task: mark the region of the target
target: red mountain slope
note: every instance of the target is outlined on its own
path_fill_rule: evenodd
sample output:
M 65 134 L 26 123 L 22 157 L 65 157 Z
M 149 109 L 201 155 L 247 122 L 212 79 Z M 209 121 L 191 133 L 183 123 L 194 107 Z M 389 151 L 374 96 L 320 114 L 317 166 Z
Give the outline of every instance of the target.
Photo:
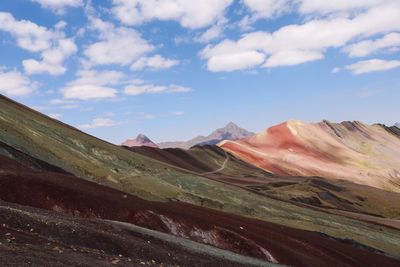
M 219 144 L 220 147 L 245 161 L 275 174 L 297 176 L 319 176 L 329 178 L 346 180 L 387 190 L 400 192 L 400 138 L 380 125 L 366 125 L 359 122 L 344 122 L 339 124 L 331 123 L 326 121 L 315 124 L 298 121 L 288 121 L 288 122 L 272 127 L 254 136 L 236 141 L 224 141 Z

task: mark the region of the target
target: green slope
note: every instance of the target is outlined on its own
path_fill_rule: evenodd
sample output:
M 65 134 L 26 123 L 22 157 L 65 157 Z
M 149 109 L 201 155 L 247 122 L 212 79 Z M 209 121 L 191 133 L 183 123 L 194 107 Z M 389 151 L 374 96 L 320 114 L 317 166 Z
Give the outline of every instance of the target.
M 369 246 L 376 248 L 394 255 L 400 256 L 400 232 L 390 228 L 361 222 L 343 217 L 324 213 L 267 198 L 247 191 L 243 189 L 214 181 L 171 166 L 97 139 L 69 126 L 47 117 L 1 96 L 0 101 L 0 141 L 20 150 L 36 158 L 47 162 L 74 174 L 79 177 L 112 187 L 147 199 L 160 200 L 176 199 L 194 204 L 201 205 L 297 228 L 321 232 L 335 237 L 352 239 Z

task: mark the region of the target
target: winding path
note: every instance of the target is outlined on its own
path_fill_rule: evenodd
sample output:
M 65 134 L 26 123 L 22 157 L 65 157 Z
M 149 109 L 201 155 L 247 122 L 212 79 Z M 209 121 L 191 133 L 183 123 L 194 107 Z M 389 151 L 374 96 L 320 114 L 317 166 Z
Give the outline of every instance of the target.
M 217 169 L 213 171 L 208 172 L 200 173 L 200 175 L 205 175 L 212 174 L 223 171 L 225 169 L 226 165 L 227 164 L 229 160 L 229 156 L 227 152 L 225 150 L 224 152 L 226 157 L 223 163 L 220 168 Z

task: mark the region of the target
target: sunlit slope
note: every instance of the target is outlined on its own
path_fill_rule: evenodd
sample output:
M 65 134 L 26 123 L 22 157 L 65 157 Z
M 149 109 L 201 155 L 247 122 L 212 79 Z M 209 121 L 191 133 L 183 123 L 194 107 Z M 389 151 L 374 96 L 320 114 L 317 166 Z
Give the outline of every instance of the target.
M 359 242 L 392 254 L 400 255 L 400 233 L 392 229 L 376 225 L 364 223 L 339 216 L 318 212 L 261 196 L 236 187 L 223 184 L 172 167 L 168 165 L 105 142 L 83 133 L 73 128 L 35 112 L 4 97 L 0 97 L 0 141 L 20 150 L 36 158 L 61 168 L 79 177 L 112 187 L 144 198 L 161 200 L 174 199 L 205 206 L 298 228 L 321 232 L 336 237 L 353 239 Z
M 297 121 L 290 121 L 273 127 L 252 137 L 236 141 L 227 141 L 220 144 L 222 148 L 242 159 L 265 170 L 276 174 L 298 176 L 319 176 L 327 178 L 342 179 L 352 182 L 391 191 L 400 192 L 400 140 L 393 130 L 391 131 L 381 125 L 368 125 L 358 122 L 331 123 L 326 121 L 316 124 Z

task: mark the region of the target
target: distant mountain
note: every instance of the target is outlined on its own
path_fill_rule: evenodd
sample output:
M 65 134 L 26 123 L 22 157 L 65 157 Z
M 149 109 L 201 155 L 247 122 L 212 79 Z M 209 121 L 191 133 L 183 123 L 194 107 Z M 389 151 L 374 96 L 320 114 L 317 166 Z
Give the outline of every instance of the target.
M 140 134 L 134 139 L 129 139 L 122 143 L 121 145 L 131 147 L 145 146 L 150 147 L 158 148 L 159 147 L 146 136 L 142 134 Z
M 224 140 L 236 140 L 252 136 L 254 133 L 248 131 L 238 126 L 232 122 L 230 122 L 224 127 L 216 130 L 207 136 L 199 136 L 185 142 L 165 142 L 157 144 L 161 148 L 179 148 L 188 149 L 196 145 L 201 145 L 199 146 L 208 145 L 215 145 Z
M 396 123 L 395 126 L 399 128 L 400 128 L 400 123 Z

